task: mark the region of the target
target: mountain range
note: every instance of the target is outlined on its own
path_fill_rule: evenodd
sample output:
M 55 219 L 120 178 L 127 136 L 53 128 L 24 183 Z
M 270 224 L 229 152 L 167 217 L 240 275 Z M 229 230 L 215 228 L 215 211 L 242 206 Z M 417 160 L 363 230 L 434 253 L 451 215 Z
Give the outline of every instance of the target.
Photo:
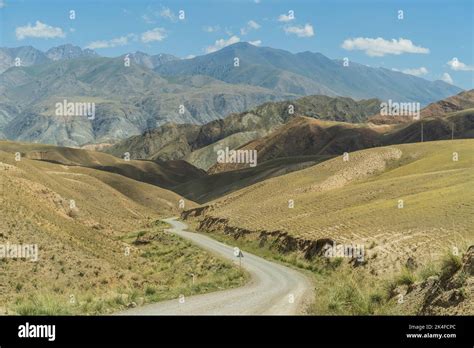
M 81 146 L 86 144 L 111 143 L 154 129 L 168 122 L 179 124 L 187 123 L 198 125 L 221 119 L 232 113 L 240 113 L 270 101 L 291 100 L 308 95 L 344 96 L 358 100 L 376 98 L 419 102 L 424 105 L 459 93 L 462 89 L 439 81 L 431 81 L 387 69 L 369 67 L 352 62 L 346 67 L 340 61 L 330 59 L 319 53 L 304 52 L 295 54 L 267 47 L 257 47 L 247 43 L 237 43 L 212 53 L 190 59 L 182 59 L 166 54 L 151 55 L 141 52 L 129 53 L 116 58 L 100 57 L 93 51 L 66 44 L 43 52 L 32 47 L 0 48 L 1 65 L 0 84 L 0 136 L 6 139 L 71 146 Z M 54 115 L 55 103 L 64 101 L 95 103 L 96 114 L 94 119 Z M 365 116 L 354 116 L 350 123 L 359 121 Z M 15 58 L 20 58 L 21 66 L 15 66 Z M 125 58 L 130 58 L 130 66 L 124 64 Z M 238 57 L 238 66 L 233 65 Z
M 425 105 L 435 100 L 460 92 L 460 89 L 441 81 L 432 82 L 418 77 L 383 68 L 375 68 L 352 62 L 346 66 L 341 60 L 330 59 L 320 53 L 314 53 L 308 51 L 294 54 L 284 50 L 267 47 L 258 47 L 245 42 L 240 42 L 226 47 L 216 52 L 189 59 L 165 63 L 154 69 L 162 75 L 182 76 L 191 75 L 206 75 L 230 83 L 243 83 L 272 89 L 277 91 L 301 95 L 320 94 L 332 96 L 344 96 L 359 99 L 377 98 L 385 100 L 390 99 L 400 101 L 414 101 Z M 238 67 L 233 64 L 238 58 Z
M 333 156 L 370 147 L 421 141 L 421 123 L 423 123 L 425 141 L 455 138 L 470 138 L 474 136 L 474 109 L 470 107 L 474 102 L 474 89 L 432 104 L 421 110 L 422 120 L 414 120 L 408 117 L 402 122 L 390 122 L 386 124 L 371 116 L 379 111 L 380 100 L 374 99 L 356 101 L 350 98 L 321 96 L 309 96 L 282 102 L 269 102 L 242 113 L 232 114 L 223 119 L 212 121 L 202 126 L 170 123 L 136 136 L 131 137 L 105 149 L 106 152 L 122 158 L 128 152 L 133 159 L 167 160 L 184 160 L 210 173 L 215 173 L 245 168 L 244 164 L 216 164 L 217 150 L 227 148 L 232 149 L 257 150 L 259 163 L 274 159 L 308 155 Z M 438 105 L 450 105 L 455 112 L 440 111 Z M 293 113 L 288 113 L 291 106 Z
M 304 97 L 289 101 L 265 103 L 257 107 L 242 113 L 231 114 L 223 119 L 215 120 L 201 126 L 169 123 L 144 133 L 124 140 L 104 150 L 119 157 L 126 152 L 130 153 L 131 158 L 142 158 L 166 160 L 184 159 L 196 166 L 206 170 L 216 162 L 216 149 L 226 147 L 237 148 L 246 143 L 271 133 L 295 116 L 306 116 L 326 120 L 349 122 L 362 122 L 379 110 L 380 100 L 374 99 L 356 101 L 350 98 L 321 96 L 317 95 Z

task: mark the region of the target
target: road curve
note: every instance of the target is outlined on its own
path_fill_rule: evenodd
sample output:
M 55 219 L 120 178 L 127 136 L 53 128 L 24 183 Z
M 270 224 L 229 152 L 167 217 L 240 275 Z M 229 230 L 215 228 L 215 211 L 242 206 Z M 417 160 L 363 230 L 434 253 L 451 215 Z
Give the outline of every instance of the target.
M 304 308 L 313 297 L 313 287 L 310 280 L 303 274 L 295 270 L 248 253 L 242 250 L 244 256 L 242 260 L 242 267 L 250 273 L 252 279 L 242 287 L 205 294 L 186 297 L 183 304 L 178 299 L 170 300 L 138 307 L 119 313 L 119 315 L 288 315 L 303 314 Z M 238 259 L 234 255 L 234 248 L 224 244 L 202 234 L 185 231 L 188 225 L 173 218 L 163 220 L 173 226 L 170 231 L 217 255 L 237 263 Z

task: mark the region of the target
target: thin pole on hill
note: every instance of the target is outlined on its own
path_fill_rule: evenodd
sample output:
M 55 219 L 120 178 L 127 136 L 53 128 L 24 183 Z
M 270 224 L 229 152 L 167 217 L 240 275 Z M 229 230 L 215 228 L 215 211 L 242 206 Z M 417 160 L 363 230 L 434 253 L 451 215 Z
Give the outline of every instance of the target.
M 421 121 L 421 142 L 423 142 L 423 121 Z

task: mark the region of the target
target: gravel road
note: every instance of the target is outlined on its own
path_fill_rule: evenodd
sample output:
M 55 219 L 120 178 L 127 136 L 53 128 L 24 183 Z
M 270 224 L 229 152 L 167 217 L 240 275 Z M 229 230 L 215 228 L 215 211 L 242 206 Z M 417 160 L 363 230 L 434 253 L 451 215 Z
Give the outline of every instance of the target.
M 187 297 L 183 301 L 178 299 L 170 300 L 135 308 L 119 313 L 121 315 L 288 315 L 303 314 L 304 308 L 313 297 L 313 287 L 310 280 L 300 272 L 251 254 L 243 250 L 242 266 L 251 276 L 250 281 L 243 286 L 238 288 Z M 163 220 L 172 225 L 170 231 L 190 241 L 204 249 L 233 262 L 238 265 L 238 258 L 234 256 L 234 247 L 224 244 L 204 235 L 186 231 L 187 225 L 173 218 Z

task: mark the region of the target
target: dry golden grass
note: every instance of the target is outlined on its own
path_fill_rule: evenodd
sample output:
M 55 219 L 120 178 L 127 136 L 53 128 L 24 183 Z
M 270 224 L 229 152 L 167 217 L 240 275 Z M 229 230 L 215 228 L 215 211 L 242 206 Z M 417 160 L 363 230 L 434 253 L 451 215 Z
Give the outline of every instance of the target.
M 349 153 L 349 161 L 344 162 L 342 156 L 302 170 L 255 184 L 209 203 L 212 208 L 205 213 L 204 217 L 227 219 L 225 225 L 255 231 L 279 231 L 301 240 L 313 241 L 329 237 L 339 243 L 364 245 L 369 268 L 375 274 L 399 271 L 411 256 L 420 264 L 427 263 L 437 259 L 449 249 L 456 247 L 460 250 L 474 241 L 474 218 L 472 213 L 474 206 L 474 140 L 457 140 L 388 146 Z M 453 161 L 453 152 L 458 153 L 459 161 Z M 294 200 L 294 208 L 289 208 L 288 200 Z M 399 200 L 403 200 L 403 208 L 398 208 Z
M 39 259 L 36 263 L 29 260 L 9 258 L 0 258 L 0 312 L 32 314 L 105 313 L 124 308 L 129 305 L 177 297 L 181 293 L 187 295 L 240 284 L 243 280 L 242 274 L 227 264 L 192 245 L 164 232 L 165 225 L 156 222 L 159 218 L 177 215 L 180 196 L 170 191 L 116 174 L 83 167 L 63 165 L 23 158 L 16 162 L 14 152 L 18 147 L 13 146 L 0 153 L 0 244 L 37 244 L 39 249 Z M 133 243 L 141 230 L 150 235 L 150 241 L 143 245 Z M 199 274 L 198 282 L 193 286 L 190 280 L 189 272 Z M 194 202 L 186 201 L 186 207 L 192 207 Z M 75 302 L 70 302 L 71 295 L 75 298 Z

